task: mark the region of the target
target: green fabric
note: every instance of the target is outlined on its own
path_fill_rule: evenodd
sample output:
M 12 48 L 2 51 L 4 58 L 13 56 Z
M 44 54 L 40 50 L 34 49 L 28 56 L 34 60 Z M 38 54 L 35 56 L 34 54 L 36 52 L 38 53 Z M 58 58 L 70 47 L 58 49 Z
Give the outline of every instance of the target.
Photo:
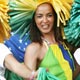
M 59 79 L 55 76 L 51 74 L 47 71 L 46 70 L 46 69 L 41 67 L 40 69 L 39 67 L 38 74 L 37 80 L 61 80 Z
M 5 76 L 6 80 L 24 80 L 24 79 L 12 72 L 6 69 L 5 74 Z
M 66 76 L 58 61 L 53 53 L 52 49 L 51 48 L 50 46 L 45 56 L 40 65 L 40 67 L 48 68 L 49 72 L 54 75 L 56 76 L 61 80 L 67 80 Z
M 38 75 L 37 80 L 59 80 L 59 79 L 48 72 L 47 72 L 45 68 L 39 68 L 39 72 Z M 6 69 L 5 76 L 6 80 L 24 80 L 24 79 L 12 72 Z

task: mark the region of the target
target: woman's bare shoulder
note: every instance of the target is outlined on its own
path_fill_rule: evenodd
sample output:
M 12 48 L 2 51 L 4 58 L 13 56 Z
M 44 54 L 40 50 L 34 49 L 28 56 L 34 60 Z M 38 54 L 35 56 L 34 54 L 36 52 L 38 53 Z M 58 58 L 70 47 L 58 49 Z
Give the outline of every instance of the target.
M 39 52 L 39 51 L 41 47 L 39 43 L 33 43 L 35 42 L 31 43 L 31 44 L 27 46 L 26 51 L 28 53 L 33 53 L 33 54 L 37 52 Z
M 38 43 L 33 43 L 35 42 L 31 43 L 30 46 L 29 44 L 27 48 L 30 49 L 34 49 L 32 48 L 36 49 L 40 48 L 40 44 Z

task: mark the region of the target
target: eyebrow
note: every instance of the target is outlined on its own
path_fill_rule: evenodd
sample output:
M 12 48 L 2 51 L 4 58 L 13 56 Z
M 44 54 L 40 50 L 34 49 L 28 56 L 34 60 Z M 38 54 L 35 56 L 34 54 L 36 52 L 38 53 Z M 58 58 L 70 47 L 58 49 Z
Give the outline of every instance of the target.
M 36 15 L 42 15 L 44 13 L 36 13 Z M 46 14 L 53 14 L 53 12 L 49 12 Z

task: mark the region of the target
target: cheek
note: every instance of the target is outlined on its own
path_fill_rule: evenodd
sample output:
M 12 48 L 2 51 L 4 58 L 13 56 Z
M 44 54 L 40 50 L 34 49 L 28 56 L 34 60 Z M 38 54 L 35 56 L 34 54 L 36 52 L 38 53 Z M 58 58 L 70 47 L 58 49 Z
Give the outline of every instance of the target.
M 38 28 L 40 25 L 41 21 L 39 19 L 35 19 L 37 20 L 35 21 Z
M 53 27 L 54 23 L 54 19 L 50 19 L 50 25 L 52 25 Z

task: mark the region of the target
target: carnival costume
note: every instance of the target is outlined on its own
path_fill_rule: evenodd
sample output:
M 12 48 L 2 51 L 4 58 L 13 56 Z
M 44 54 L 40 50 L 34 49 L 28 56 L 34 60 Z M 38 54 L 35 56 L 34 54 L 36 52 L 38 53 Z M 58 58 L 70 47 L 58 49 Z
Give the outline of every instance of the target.
M 67 45 L 61 44 L 50 44 L 52 45 L 48 46 L 48 50 L 44 58 L 41 62 L 40 65 L 40 67 L 43 67 L 48 68 L 49 72 L 54 75 L 57 76 L 58 79 L 61 80 L 72 80 L 72 72 L 74 69 L 74 64 L 72 56 L 71 56 L 69 51 L 67 47 L 65 46 Z M 50 78 L 49 80 L 51 80 Z M 65 67 L 67 68 L 64 68 Z
M 8 1 L 5 0 L 3 1 L 8 4 L 5 4 L 7 7 L 9 6 L 8 10 L 6 7 L 5 11 L 6 9 L 6 16 L 5 14 L 6 18 L 5 17 L 7 26 L 5 27 L 1 25 L 0 28 L 4 27 L 6 29 L 4 30 L 3 28 L 3 32 L 5 32 L 6 30 L 6 34 L 2 33 L 0 33 L 5 35 L 8 34 L 8 36 L 4 36 L 3 38 L 3 35 L 0 39 L 4 41 L 4 43 L 12 52 L 14 56 L 19 62 L 23 62 L 24 60 L 25 47 L 27 47 L 28 43 L 29 45 L 31 41 L 30 40 L 29 32 L 29 28 L 31 21 L 33 15 L 38 5 L 42 4 L 40 3 L 48 2 L 52 4 L 55 11 L 57 15 L 57 27 L 60 27 L 60 23 L 62 23 L 65 27 L 66 23 L 66 22 L 70 17 L 71 4 L 73 3 L 73 0 L 10 0 Z M 62 55 L 65 57 L 63 57 L 63 62 L 64 62 L 68 61 L 69 63 L 68 65 L 68 62 L 67 64 L 68 68 L 69 66 L 70 65 L 69 72 L 72 73 L 73 67 L 74 67 L 73 64 L 70 64 L 71 63 L 73 63 L 72 57 L 68 54 L 67 49 L 66 51 L 63 46 L 63 49 L 59 48 L 60 46 L 57 45 L 59 51 L 61 50 L 60 54 L 62 54 L 61 52 L 67 53 Z M 7 80 L 14 80 L 14 76 L 15 78 L 15 80 L 22 80 L 22 78 L 13 73 L 10 74 L 10 73 L 8 70 L 5 75 Z M 65 73 L 62 74 L 66 76 L 64 77 L 66 80 L 70 80 L 72 78 L 68 79 L 70 78 L 66 75 L 67 73 L 65 71 L 66 70 L 63 70 L 60 68 L 63 72 L 65 72 Z M 53 47 L 49 48 L 53 50 L 49 50 L 52 51 L 51 54 L 50 54 L 51 56 L 53 51 L 53 57 L 55 53 L 54 51 L 55 51 Z M 62 63 L 57 60 L 57 56 L 55 56 L 55 58 L 56 60 L 54 61 L 58 61 L 58 63 L 59 66 L 62 64 L 59 64 L 60 63 Z M 3 19 L 5 21 L 3 17 L 2 18 L 2 19 L 0 17 L 0 21 Z M 6 27 L 9 28 L 8 31 L 7 31 Z M 52 74 L 56 76 L 55 72 L 54 74 L 53 72 Z M 9 18 L 9 24 L 7 21 Z M 63 79 L 60 76 L 58 78 Z M 65 55 L 67 55 L 67 57 L 66 59 Z M 64 64 L 63 66 L 61 66 L 63 69 Z M 4 40 L 6 39 L 8 38 L 8 40 Z M 71 78 L 72 76 L 70 73 Z M 69 59 L 70 61 L 67 60 Z M 8 15 L 7 13 L 8 11 Z M 2 22 L 1 23 L 2 25 Z M 57 77 L 56 79 L 57 80 Z
M 71 44 L 72 44 L 76 46 L 80 46 L 80 0 L 74 0 L 74 2 L 72 6 L 71 12 L 71 16 L 67 24 L 64 29 L 65 34 L 67 41 Z
M 0 0 L 0 42 L 3 42 L 4 40 L 9 38 L 10 34 L 10 29 L 11 29 L 8 23 L 9 15 L 6 13 L 9 11 L 9 7 L 7 6 L 8 4 L 8 0 Z

